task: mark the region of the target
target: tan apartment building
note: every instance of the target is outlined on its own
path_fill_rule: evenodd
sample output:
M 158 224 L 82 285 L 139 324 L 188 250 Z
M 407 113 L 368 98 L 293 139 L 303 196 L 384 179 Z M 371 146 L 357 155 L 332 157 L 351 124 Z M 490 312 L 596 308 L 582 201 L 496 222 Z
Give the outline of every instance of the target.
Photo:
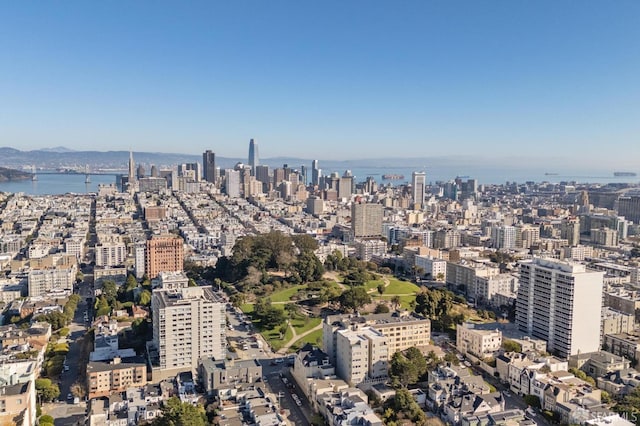
M 147 369 L 146 365 L 142 359 L 131 359 L 131 363 L 127 361 L 123 362 L 120 358 L 116 358 L 111 362 L 89 362 L 86 369 L 88 396 L 90 399 L 104 396 L 108 396 L 113 392 L 122 392 L 131 387 L 144 386 L 147 382 Z
M 184 255 L 184 246 L 182 238 L 172 235 L 164 235 L 162 236 L 154 236 L 146 242 L 146 266 L 145 271 L 149 279 L 156 278 L 160 272 L 183 271 Z

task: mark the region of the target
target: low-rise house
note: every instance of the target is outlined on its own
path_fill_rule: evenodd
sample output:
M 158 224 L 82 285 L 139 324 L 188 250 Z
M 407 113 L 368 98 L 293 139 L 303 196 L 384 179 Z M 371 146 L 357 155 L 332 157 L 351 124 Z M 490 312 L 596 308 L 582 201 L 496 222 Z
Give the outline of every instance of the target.
M 365 425 L 370 426 L 383 426 L 382 420 L 376 415 L 368 404 L 368 398 L 360 389 L 350 388 L 339 392 L 330 392 L 321 394 L 317 396 L 317 404 L 321 415 L 326 419 L 329 426 Z
M 446 422 L 455 425 L 461 425 L 463 418 L 480 416 L 502 412 L 505 408 L 505 402 L 502 394 L 498 392 L 481 395 L 470 393 L 454 397 L 443 406 L 444 410 L 443 415 Z
M 624 396 L 640 385 L 640 371 L 628 367 L 627 369 L 614 371 L 597 378 L 597 387 L 613 395 Z
M 463 354 L 469 354 L 474 356 L 479 359 L 492 356 L 497 351 L 501 348 L 502 342 L 502 332 L 498 330 L 488 330 L 480 328 L 476 328 L 475 324 L 467 322 L 456 327 L 456 348 Z
M 206 358 L 200 360 L 198 368 L 198 378 L 205 392 L 210 395 L 218 394 L 222 390 L 241 384 L 249 384 L 254 383 L 262 378 L 262 366 L 256 359 L 244 360 L 222 360 L 218 361 L 212 358 Z
M 574 355 L 569 357 L 568 361 L 571 368 L 577 368 L 583 371 L 588 375 L 594 378 L 597 378 L 611 372 L 628 369 L 630 365 L 630 361 L 624 357 L 604 351 L 599 351 L 597 352 L 586 353 Z

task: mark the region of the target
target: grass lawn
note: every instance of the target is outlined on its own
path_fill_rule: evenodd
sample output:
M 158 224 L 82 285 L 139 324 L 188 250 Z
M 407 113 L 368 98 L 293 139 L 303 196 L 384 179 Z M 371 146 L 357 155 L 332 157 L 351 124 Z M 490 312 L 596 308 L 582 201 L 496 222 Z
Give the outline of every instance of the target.
M 385 294 L 413 294 L 421 289 L 419 287 L 411 282 L 405 281 L 401 281 L 394 278 L 389 278 L 390 283 L 385 290 Z
M 401 308 L 409 310 L 411 310 L 411 303 L 416 299 L 416 295 L 402 295 L 404 296 L 400 296 L 399 295 Z M 376 292 L 376 295 L 372 295 L 373 302 L 374 301 L 382 299 L 387 300 L 391 300 L 394 296 L 385 295 L 381 296 L 379 296 Z
M 381 279 L 376 280 L 368 281 L 365 285 L 366 290 L 368 291 L 377 289 L 378 285 L 383 284 L 384 284 L 384 281 Z
M 316 318 L 304 317 L 302 318 L 295 318 L 291 320 L 291 326 L 295 328 L 297 335 L 301 334 L 317 326 L 322 322 L 321 318 Z
M 288 327 L 283 339 L 280 338 L 280 334 L 278 330 L 281 327 L 279 326 L 274 329 L 264 330 L 260 333 L 269 344 L 270 344 L 274 351 L 277 351 L 293 338 L 293 333 L 290 327 Z
M 306 288 L 306 285 L 298 285 L 274 293 L 270 296 L 269 296 L 272 302 L 287 302 L 291 301 L 291 297 L 296 294 L 298 290 Z
M 322 347 L 322 330 L 317 330 L 299 339 L 289 348 L 289 352 L 294 352 L 298 350 L 307 343 L 310 343 Z
M 250 314 L 253 313 L 254 309 L 254 304 L 250 303 L 247 303 L 240 306 L 241 311 L 246 314 Z

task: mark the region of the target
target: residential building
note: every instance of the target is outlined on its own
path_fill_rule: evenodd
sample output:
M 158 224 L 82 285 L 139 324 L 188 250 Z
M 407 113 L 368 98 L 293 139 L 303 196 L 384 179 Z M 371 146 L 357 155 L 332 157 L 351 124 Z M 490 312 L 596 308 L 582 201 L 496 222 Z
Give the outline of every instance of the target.
M 67 290 L 73 290 L 73 286 L 75 282 L 78 270 L 76 256 L 66 255 L 64 256 L 48 256 L 44 258 L 30 261 L 30 269 L 28 273 L 28 293 L 30 297 L 43 295 L 48 292 L 52 291 Z
M 580 352 L 593 352 L 598 350 L 600 346 L 599 333 L 593 332 L 600 329 L 603 282 L 603 272 L 588 271 L 585 265 L 548 259 L 536 258 L 520 263 L 520 280 L 516 308 L 516 322 L 520 330 L 529 334 L 533 337 L 548 341 L 548 350 L 564 358 Z
M 623 356 L 631 360 L 636 360 L 640 359 L 640 334 L 636 333 L 621 333 L 617 334 L 604 334 L 603 346 L 607 351 L 617 355 Z
M 36 403 L 35 382 L 33 380 L 15 384 L 6 384 L 0 385 L 0 424 L 14 425 L 19 426 L 32 426 L 36 424 Z
M 111 241 L 107 242 L 102 242 L 95 245 L 95 265 L 101 267 L 110 267 L 123 265 L 127 257 L 127 248 L 124 242 L 120 241 Z
M 226 169 L 224 174 L 225 178 L 225 193 L 231 198 L 237 198 L 241 196 L 241 186 L 240 171 L 230 169 Z
M 584 353 L 573 355 L 568 358 L 569 367 L 580 369 L 590 376 L 597 379 L 599 377 L 614 371 L 627 370 L 630 365 L 630 361 L 624 357 L 604 351 L 597 351 L 599 352 L 588 353 Z
M 114 392 L 122 392 L 131 387 L 135 387 L 144 386 L 147 381 L 147 367 L 143 358 L 130 358 L 126 359 L 116 358 L 110 362 L 90 362 L 87 364 L 86 371 L 88 395 L 90 399 L 99 397 L 108 396 Z
M 226 359 L 226 339 L 225 334 L 226 326 L 225 303 L 217 297 L 211 286 L 179 288 L 171 290 L 159 289 L 153 290 L 151 303 L 153 323 L 153 339 L 151 344 L 153 355 L 153 380 L 157 381 L 163 378 L 175 376 L 179 372 L 196 370 L 200 359 L 210 357 L 220 360 Z
M 447 262 L 442 259 L 436 259 L 430 256 L 415 255 L 415 268 L 421 268 L 422 272 L 422 276 L 427 278 L 427 279 L 440 281 L 443 282 L 446 280 L 447 266 Z
M 365 237 L 364 238 L 378 237 L 382 236 L 382 230 L 383 208 L 382 204 L 372 203 L 358 203 L 354 202 L 352 205 L 351 213 L 351 227 L 355 238 Z
M 387 365 L 389 357 L 388 339 L 381 333 L 370 327 L 367 327 L 355 330 L 339 330 L 336 334 L 336 371 L 337 375 L 351 385 L 357 385 L 369 379 L 376 380 L 386 379 L 387 375 Z
M 209 358 L 202 358 L 198 366 L 198 378 L 205 392 L 210 395 L 214 395 L 218 392 L 224 389 L 233 388 L 240 384 L 250 384 L 254 383 L 262 378 L 262 366 L 256 359 L 240 360 L 233 360 Z
M 369 327 L 379 332 L 387 338 L 388 356 L 390 357 L 396 352 L 405 350 L 413 346 L 420 348 L 429 345 L 430 337 L 430 320 L 407 312 L 394 312 L 383 314 L 371 314 L 366 316 L 352 315 L 335 315 L 327 316 L 323 323 L 323 347 L 329 356 L 330 362 L 337 367 L 337 331 L 342 330 L 356 330 Z
M 632 333 L 635 328 L 635 315 L 615 310 L 609 307 L 604 307 L 602 314 L 602 321 L 601 334 L 603 335 L 609 334 Z
M 170 235 L 155 235 L 150 239 L 146 241 L 146 264 L 145 269 L 147 276 L 151 279 L 156 278 L 160 272 L 183 271 L 184 253 L 184 245 L 181 237 Z
M 497 249 L 507 249 L 507 250 L 516 248 L 516 232 L 517 228 L 513 226 L 496 226 L 491 228 L 491 238 L 492 246 Z
M 467 322 L 456 326 L 456 348 L 463 354 L 470 354 L 480 359 L 493 356 L 493 354 L 501 348 L 502 342 L 502 333 L 498 330 L 488 330 L 480 328 L 475 328 L 473 323 Z

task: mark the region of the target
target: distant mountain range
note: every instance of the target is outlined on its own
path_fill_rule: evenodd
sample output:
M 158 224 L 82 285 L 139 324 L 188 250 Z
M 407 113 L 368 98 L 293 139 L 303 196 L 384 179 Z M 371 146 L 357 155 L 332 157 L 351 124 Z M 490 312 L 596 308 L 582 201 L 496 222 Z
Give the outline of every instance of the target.
M 0 147 L 0 166 L 29 170 L 33 167 L 50 170 L 63 169 L 83 170 L 87 164 L 91 170 L 126 170 L 129 157 L 129 151 L 77 151 L 60 146 L 56 147 L 29 151 L 23 151 L 10 147 Z M 472 163 L 475 159 L 462 156 L 455 157 L 425 158 L 392 158 L 345 160 L 340 161 L 320 160 L 320 167 L 326 172 L 332 170 L 341 171 L 361 167 L 387 169 L 391 167 L 413 167 L 419 170 L 427 164 L 436 161 L 440 164 L 447 163 Z M 162 167 L 185 163 L 202 162 L 202 155 L 149 152 L 133 152 L 135 164 L 142 164 L 146 166 L 154 165 Z M 260 158 L 261 163 L 273 167 L 280 167 L 284 164 L 297 168 L 303 165 L 310 167 L 312 159 L 306 159 L 291 157 Z M 232 167 L 239 162 L 247 162 L 245 158 L 237 158 L 216 156 L 216 165 L 224 169 Z

